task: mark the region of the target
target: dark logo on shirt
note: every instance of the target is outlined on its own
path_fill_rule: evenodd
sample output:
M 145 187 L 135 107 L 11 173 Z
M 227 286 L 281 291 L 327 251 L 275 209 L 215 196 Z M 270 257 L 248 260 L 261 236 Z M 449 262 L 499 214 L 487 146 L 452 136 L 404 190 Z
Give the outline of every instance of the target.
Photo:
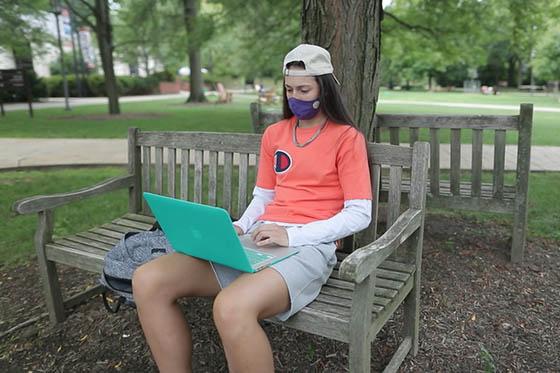
M 290 155 L 286 152 L 282 150 L 277 150 L 274 155 L 274 169 L 276 173 L 282 173 L 286 172 L 290 168 L 292 164 L 292 160 Z

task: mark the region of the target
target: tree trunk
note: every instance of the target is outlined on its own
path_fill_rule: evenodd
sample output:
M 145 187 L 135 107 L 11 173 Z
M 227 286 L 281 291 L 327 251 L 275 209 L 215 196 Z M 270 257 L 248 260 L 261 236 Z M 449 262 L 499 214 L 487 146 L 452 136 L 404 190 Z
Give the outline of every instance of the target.
M 511 87 L 518 87 L 518 74 L 516 68 L 518 65 L 516 56 L 511 56 L 508 60 L 508 86 Z
M 330 52 L 336 76 L 341 84 L 341 90 L 355 123 L 369 139 L 374 140 L 373 121 L 379 90 L 379 79 L 381 36 L 382 0 L 367 1 L 357 0 L 340 1 L 336 0 L 304 0 L 302 12 L 302 38 L 303 42 L 322 46 Z
M 198 0 L 183 0 L 184 10 L 184 16 L 188 39 L 188 51 L 190 71 L 190 95 L 187 102 L 205 102 L 206 98 L 203 91 L 203 82 L 201 69 L 200 52 L 200 42 L 196 24 L 198 9 Z
M 96 20 L 96 33 L 98 41 L 100 54 L 104 73 L 104 80 L 109 103 L 109 112 L 111 115 L 120 114 L 118 91 L 116 79 L 113 64 L 113 56 L 112 33 L 109 11 L 108 0 L 95 0 L 95 6 L 96 10 L 95 14 Z

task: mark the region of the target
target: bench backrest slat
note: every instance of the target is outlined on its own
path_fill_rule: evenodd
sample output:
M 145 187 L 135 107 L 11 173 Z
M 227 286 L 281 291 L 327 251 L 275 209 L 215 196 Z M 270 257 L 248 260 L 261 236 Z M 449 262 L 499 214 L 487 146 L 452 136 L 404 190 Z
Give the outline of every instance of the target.
M 377 125 L 380 128 L 389 128 L 393 127 L 404 128 L 416 127 L 421 128 L 458 128 L 481 129 L 493 129 L 518 130 L 519 126 L 519 121 L 518 116 L 514 116 L 494 115 L 490 116 L 484 115 L 452 115 L 448 116 L 440 115 L 411 115 L 389 114 L 375 114 L 378 118 Z
M 472 160 L 471 195 L 474 197 L 480 197 L 481 193 L 482 175 L 483 135 L 483 129 L 474 129 L 472 136 Z
M 203 175 L 203 150 L 195 150 L 194 176 L 194 194 L 193 201 L 197 203 L 202 203 L 202 197 Z
M 223 192 L 222 196 L 223 200 L 223 208 L 231 212 L 232 210 L 232 183 L 233 161 L 233 152 L 225 152 L 224 155 L 223 183 Z
M 168 148 L 168 155 L 167 178 L 167 190 L 168 196 L 175 197 L 176 195 L 175 187 L 176 187 L 176 148 Z
M 495 198 L 503 198 L 504 181 L 505 159 L 506 131 L 504 130 L 495 130 L 494 151 L 494 156 L 493 179 L 493 194 Z
M 190 154 L 190 150 L 182 148 L 181 151 L 181 169 L 180 180 L 181 178 L 180 185 L 180 198 L 188 201 L 189 191 L 189 184 Z
M 370 164 L 383 165 L 392 165 L 396 166 L 411 167 L 412 148 L 396 146 L 384 144 L 368 143 L 368 155 Z
M 163 147 L 159 146 L 155 148 L 155 192 L 158 194 L 163 194 Z
M 247 205 L 248 176 L 249 154 L 245 153 L 239 153 L 239 176 L 238 181 L 239 179 L 238 196 L 238 211 L 244 211 Z
M 208 204 L 212 206 L 216 206 L 217 198 L 217 182 L 218 160 L 218 152 L 214 151 L 209 151 L 209 159 L 208 163 L 209 167 L 208 178 Z
M 142 146 L 142 188 L 144 191 L 148 191 L 152 190 L 151 185 L 151 177 L 150 173 L 151 161 L 151 154 L 150 147 L 146 146 Z M 142 198 L 142 207 L 143 211 L 149 211 L 149 208 L 144 198 Z
M 410 133 L 410 140 L 409 142 L 411 147 L 413 146 L 416 141 L 418 141 L 419 137 L 419 129 L 416 127 L 412 127 L 409 129 Z
M 168 147 L 210 151 L 218 151 L 222 152 L 226 151 L 237 152 L 242 151 L 248 153 L 258 153 L 260 144 L 260 134 L 254 134 L 217 133 L 209 132 L 144 132 L 140 131 L 138 135 L 138 145 L 145 146 Z
M 387 214 L 387 226 L 391 226 L 396 220 L 400 214 L 401 192 L 402 167 L 396 166 L 391 166 L 389 173 L 388 205 Z
M 439 128 L 430 128 L 430 147 L 431 151 L 430 160 L 430 168 L 429 172 L 430 182 L 430 190 L 433 196 L 438 196 L 440 187 L 440 153 Z
M 461 129 L 451 129 L 450 146 L 450 186 L 451 194 L 455 196 L 459 196 L 460 192 L 461 170 Z

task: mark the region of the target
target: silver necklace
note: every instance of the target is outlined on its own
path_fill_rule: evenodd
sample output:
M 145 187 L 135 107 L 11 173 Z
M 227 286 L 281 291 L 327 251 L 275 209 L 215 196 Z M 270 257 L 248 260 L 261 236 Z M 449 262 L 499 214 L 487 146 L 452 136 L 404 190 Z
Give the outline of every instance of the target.
M 293 128 L 293 132 L 292 136 L 293 144 L 298 147 L 302 148 L 306 146 L 316 139 L 327 122 L 327 120 L 324 121 L 322 125 L 318 128 L 311 138 L 310 138 L 305 142 L 301 145 L 297 140 L 296 130 L 299 125 L 299 120 L 297 120 L 296 124 Z

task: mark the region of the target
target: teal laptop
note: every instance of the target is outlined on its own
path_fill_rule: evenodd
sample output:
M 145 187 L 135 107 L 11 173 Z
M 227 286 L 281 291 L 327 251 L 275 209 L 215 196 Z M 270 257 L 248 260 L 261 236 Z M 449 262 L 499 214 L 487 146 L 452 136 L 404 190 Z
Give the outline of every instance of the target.
M 297 249 L 288 247 L 276 246 L 259 247 L 253 241 L 249 235 L 238 236 L 233 226 L 228 212 L 224 209 L 145 192 L 143 194 L 150 208 L 172 246 L 177 251 L 195 257 L 207 260 L 237 269 L 244 272 L 256 272 L 297 253 Z

